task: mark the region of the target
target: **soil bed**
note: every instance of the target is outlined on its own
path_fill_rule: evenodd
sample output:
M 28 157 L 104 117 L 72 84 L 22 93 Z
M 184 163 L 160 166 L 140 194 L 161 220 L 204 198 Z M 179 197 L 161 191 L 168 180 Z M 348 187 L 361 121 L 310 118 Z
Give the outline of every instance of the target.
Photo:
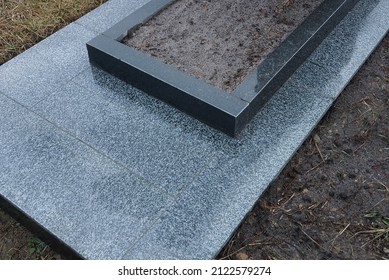
M 132 31 L 122 42 L 179 69 L 209 84 L 226 91 L 231 92 L 243 79 L 250 72 L 290 34 L 323 0 L 302 0 L 298 1 L 288 0 L 247 0 L 237 1 L 233 0 L 217 1 L 181 0 L 175 2 L 160 13 L 138 28 Z

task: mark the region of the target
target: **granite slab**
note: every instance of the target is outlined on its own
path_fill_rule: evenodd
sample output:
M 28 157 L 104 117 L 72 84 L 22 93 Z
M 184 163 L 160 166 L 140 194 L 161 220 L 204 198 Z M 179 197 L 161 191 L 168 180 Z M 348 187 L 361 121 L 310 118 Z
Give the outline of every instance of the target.
M 0 94 L 0 104 L 2 115 L 7 117 L 6 124 L 1 123 L 0 176 L 0 187 L 1 197 L 23 211 L 37 223 L 77 251 L 80 256 L 95 259 L 113 259 L 121 257 L 126 250 L 128 242 L 135 239 L 148 227 L 152 225 L 159 211 L 168 205 L 172 198 L 151 186 L 141 177 L 135 175 L 81 141 L 71 136 L 49 122 L 27 109 Z M 10 123 L 19 123 L 17 127 L 10 128 Z M 137 207 L 143 205 L 148 207 Z
M 0 68 L 0 91 L 19 102 L 23 103 L 24 105 L 31 106 L 47 97 L 54 89 L 59 88 L 70 78 L 69 74 L 65 72 L 65 68 L 44 57 L 33 49 L 30 49 L 4 64 Z M 60 72 L 64 74 L 60 76 L 56 74 Z
M 79 19 L 75 22 L 91 30 L 96 32 L 101 33 L 112 26 L 120 21 L 124 18 L 130 13 L 148 3 L 151 0 L 138 0 L 134 1 L 122 0 L 110 0 L 105 3 Z
M 106 16 L 115 12 L 121 18 L 147 1 L 121 1 L 111 0 L 45 41 L 28 50 L 0 67 L 0 207 L 20 214 L 21 221 L 45 233 L 48 241 L 59 246 L 67 246 L 78 257 L 89 259 L 209 259 L 215 257 L 261 194 L 275 178 L 326 112 L 335 99 L 389 29 L 389 2 L 385 0 L 372 0 L 360 1 L 310 57 L 296 71 L 236 139 L 213 129 L 160 101 L 86 63 L 86 50 L 81 44 L 117 20 Z M 76 64 L 65 62 L 48 42 L 59 42 L 64 33 L 75 39 L 64 42 L 68 51 L 64 56 Z M 26 82 L 27 90 L 23 91 L 22 83 L 17 87 L 19 78 Z
M 88 55 L 85 52 L 85 43 L 98 34 L 75 22 L 68 25 L 39 43 L 39 45 L 35 45 L 32 49 L 47 59 L 54 61 L 55 65 L 60 65 L 65 68 L 62 72 L 68 80 L 72 79 L 89 66 Z

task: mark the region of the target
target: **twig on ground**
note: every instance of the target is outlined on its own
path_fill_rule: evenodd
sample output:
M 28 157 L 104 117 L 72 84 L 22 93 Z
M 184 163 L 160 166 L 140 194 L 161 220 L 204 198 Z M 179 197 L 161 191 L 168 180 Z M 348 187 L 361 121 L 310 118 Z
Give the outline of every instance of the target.
M 1 241 L 7 236 L 8 232 L 8 231 L 0 238 L 0 242 Z
M 246 245 L 242 247 L 230 254 L 229 254 L 226 256 L 220 259 L 220 260 L 224 260 L 229 258 L 234 255 L 238 253 L 247 247 L 249 245 Z
M 349 224 L 347 224 L 345 228 L 338 233 L 333 240 L 332 239 L 331 245 L 333 245 L 337 238 L 341 236 L 347 229 L 351 224 L 350 222 Z
M 354 235 L 354 236 L 358 234 L 376 234 L 376 236 L 372 239 L 367 242 L 360 247 L 363 248 L 370 243 L 386 234 L 388 234 L 389 236 L 389 227 L 387 228 L 378 229 L 363 231 L 359 232 Z
M 285 201 L 284 206 L 295 196 L 295 193 L 294 193 Z
M 312 168 L 305 173 L 306 174 L 307 174 L 316 169 L 324 163 L 324 161 L 321 162 L 317 165 Z
M 296 223 L 300 225 L 300 229 L 304 234 L 305 235 L 315 244 L 320 248 L 325 251 L 327 252 L 327 250 L 322 246 L 307 233 L 303 230 L 303 228 L 302 224 L 298 222 L 299 223 Z
M 375 208 L 384 201 L 388 200 L 388 198 L 383 198 L 373 206 L 367 211 L 365 212 L 370 212 L 371 210 Z
M 319 148 L 319 147 L 316 141 L 314 141 L 315 143 L 316 148 L 318 151 L 321 158 L 323 162 L 326 160 L 323 155 L 320 149 Z
M 358 148 L 353 151 L 353 155 L 354 154 L 358 151 L 364 146 L 366 145 L 366 142 L 365 142 L 358 147 Z
M 388 193 L 389 193 L 389 188 L 383 183 L 377 179 L 374 178 L 377 183 L 385 188 Z

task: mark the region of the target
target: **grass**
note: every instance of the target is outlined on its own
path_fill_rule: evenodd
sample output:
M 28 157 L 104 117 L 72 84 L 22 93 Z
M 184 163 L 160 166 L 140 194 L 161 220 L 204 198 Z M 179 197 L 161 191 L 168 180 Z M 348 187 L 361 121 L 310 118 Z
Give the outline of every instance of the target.
M 363 247 L 367 245 L 369 243 L 375 240 L 379 239 L 385 242 L 389 242 L 389 217 L 385 217 L 381 215 L 378 211 L 372 211 L 363 216 L 366 218 L 372 219 L 376 220 L 375 221 L 374 227 L 372 227 L 368 230 L 361 231 L 357 232 L 354 236 L 361 234 L 367 234 L 372 236 L 371 240 L 370 240 L 361 247 Z
M 105 0 L 0 0 L 0 65 L 48 36 L 64 26 L 80 17 L 91 10 L 107 1 Z
M 48 246 L 39 239 L 36 237 L 30 236 L 27 241 L 28 243 L 28 247 L 27 251 L 31 254 L 39 254 L 43 253 Z

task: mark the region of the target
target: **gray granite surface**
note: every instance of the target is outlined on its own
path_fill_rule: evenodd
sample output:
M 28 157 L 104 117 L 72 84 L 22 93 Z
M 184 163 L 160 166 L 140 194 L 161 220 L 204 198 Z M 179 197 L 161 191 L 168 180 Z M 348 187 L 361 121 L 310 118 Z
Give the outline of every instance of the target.
M 389 0 L 362 0 L 315 52 L 306 63 L 302 65 L 254 119 L 238 138 L 234 139 L 219 132 L 99 70 L 90 66 L 86 53 L 85 43 L 148 1 L 111 0 L 0 67 L 0 194 L 48 231 L 55 235 L 86 259 L 209 259 L 215 256 L 267 186 L 275 178 L 331 105 L 335 99 L 389 29 Z

